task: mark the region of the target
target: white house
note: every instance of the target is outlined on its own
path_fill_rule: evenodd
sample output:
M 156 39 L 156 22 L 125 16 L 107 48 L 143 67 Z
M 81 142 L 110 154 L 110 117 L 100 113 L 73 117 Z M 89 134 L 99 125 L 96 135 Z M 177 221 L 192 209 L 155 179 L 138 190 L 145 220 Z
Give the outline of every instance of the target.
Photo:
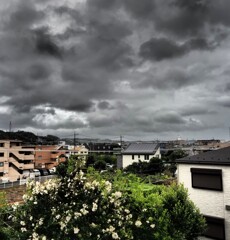
M 122 168 L 124 168 L 131 164 L 135 162 L 144 161 L 149 161 L 152 157 L 161 158 L 161 156 L 159 144 L 149 143 L 130 143 L 126 149 L 122 151 Z
M 230 240 L 230 147 L 207 152 L 197 155 L 185 157 L 177 160 L 178 178 L 178 182 L 183 184 L 188 190 L 189 196 L 190 198 L 200 210 L 206 219 L 208 227 L 205 235 L 200 239 L 209 239 Z

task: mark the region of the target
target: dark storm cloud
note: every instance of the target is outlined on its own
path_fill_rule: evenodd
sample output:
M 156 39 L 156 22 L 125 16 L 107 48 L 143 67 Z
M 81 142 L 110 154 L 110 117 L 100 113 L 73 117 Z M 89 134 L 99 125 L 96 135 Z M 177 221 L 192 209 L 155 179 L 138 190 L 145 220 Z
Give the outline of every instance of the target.
M 55 115 L 56 113 L 55 109 L 51 108 L 45 109 L 44 109 L 39 108 L 35 109 L 31 112 L 38 114 L 46 114 Z
M 200 115 L 215 114 L 218 112 L 213 110 L 212 110 L 204 106 L 188 106 L 190 107 L 183 108 L 180 110 L 179 111 L 182 116 L 189 116 Z
M 31 1 L 21 0 L 23 1 L 18 2 L 15 6 L 11 7 L 13 8 L 12 13 L 9 17 L 10 17 L 8 22 L 7 23 L 6 28 L 12 31 L 19 31 L 22 29 L 28 29 L 33 23 L 37 22 L 37 23 L 45 16 L 43 12 L 35 9 L 33 2 Z
M 198 118 L 212 115 L 216 105 L 228 106 L 228 99 L 221 100 L 209 111 L 202 107 L 207 103 L 206 98 L 215 87 L 213 78 L 218 75 L 222 79 L 224 69 L 212 68 L 211 64 L 219 66 L 215 62 L 216 57 L 220 59 L 220 50 L 227 49 L 228 29 L 230 21 L 228 11 L 230 4 L 218 1 L 146 0 L 89 0 L 85 2 L 69 1 L 16 0 L 9 3 L 5 0 L 10 6 L 1 12 L 0 37 L 0 100 L 4 96 L 0 107 L 6 105 L 10 108 L 15 120 L 20 127 L 29 127 L 49 129 L 72 128 L 76 127 L 98 130 L 105 133 L 118 130 L 128 132 L 146 132 L 174 131 L 188 129 L 201 129 L 206 127 Z M 184 90 L 193 96 L 201 97 L 200 108 L 192 107 L 192 97 L 184 99 L 185 95 Z M 205 80 L 209 87 L 205 96 L 201 92 L 200 87 Z M 155 111 L 163 105 L 171 106 L 172 111 Z M 223 93 L 227 92 L 227 73 L 222 89 Z M 188 102 L 189 109 L 183 109 L 180 102 Z M 170 100 L 175 95 L 175 104 Z M 79 119 L 75 116 L 81 116 L 85 121 Z M 178 101 L 180 95 L 183 99 Z M 3 119 L 4 125 L 7 120 Z M 62 113 L 67 111 L 66 115 Z
M 50 76 L 51 72 L 49 68 L 50 67 L 41 63 L 36 63 L 34 64 L 33 64 L 29 67 L 27 71 L 28 71 L 28 76 L 30 79 L 39 80 L 44 80 L 48 78 Z
M 189 40 L 183 44 L 178 44 L 169 39 L 165 38 L 151 38 L 150 40 L 142 44 L 140 47 L 139 55 L 145 59 L 160 61 L 165 59 L 169 59 L 179 57 L 189 52 L 190 51 L 199 49 L 200 50 L 211 50 L 212 48 L 210 44 L 203 38 L 194 38 Z
M 154 118 L 155 121 L 165 124 L 184 124 L 186 122 L 180 115 L 175 112 L 164 112 L 166 113 L 162 112 L 162 113 L 159 111 Z
M 229 98 L 225 97 L 227 98 L 221 98 L 217 100 L 217 103 L 218 105 L 226 108 L 230 108 L 230 98 L 228 97 Z
M 51 38 L 43 29 L 38 29 L 40 30 L 35 31 L 36 41 L 35 46 L 36 44 L 36 49 L 38 53 L 51 56 L 58 58 L 62 58 L 60 57 L 62 56 L 60 48 L 58 46 Z
M 156 71 L 147 75 L 146 75 L 144 79 L 132 84 L 133 88 L 146 88 L 150 87 L 154 89 L 165 90 L 171 90 L 180 89 L 180 88 L 195 84 L 195 82 L 198 80 L 189 73 L 187 73 L 184 69 L 178 68 L 172 69 L 170 68 L 159 73 L 159 70 Z
M 155 38 L 153 38 L 148 41 L 144 43 L 140 46 L 140 53 L 139 51 L 140 56 L 146 59 L 159 61 L 164 59 L 178 57 L 184 54 L 186 49 L 182 46 L 180 46 L 173 42 L 168 39 L 163 38 L 159 39 Z
M 123 1 L 122 1 L 125 7 L 125 9 L 133 15 L 133 17 L 138 18 L 151 18 L 154 12 L 155 6 L 155 1 L 153 0 L 147 0 L 137 1 L 129 0 L 125 0 Z
M 112 107 L 111 104 L 107 101 L 100 101 L 98 104 L 98 108 L 102 110 L 114 109 L 113 105 Z

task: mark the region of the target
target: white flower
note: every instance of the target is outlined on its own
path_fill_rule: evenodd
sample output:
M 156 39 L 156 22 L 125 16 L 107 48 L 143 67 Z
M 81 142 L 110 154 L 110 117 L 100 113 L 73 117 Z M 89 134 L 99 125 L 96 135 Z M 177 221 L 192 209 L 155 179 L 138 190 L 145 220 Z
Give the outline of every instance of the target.
M 95 223 L 91 223 L 91 225 L 94 229 L 97 225 Z
M 74 234 L 77 234 L 80 230 L 80 229 L 76 227 L 75 229 L 74 227 Z
M 105 187 L 106 191 L 110 192 L 112 188 L 112 184 L 108 181 L 105 182 Z
M 62 230 L 66 227 L 66 224 L 63 222 L 60 222 L 61 231 Z
M 119 239 L 119 237 L 117 233 L 115 232 L 112 233 L 112 238 L 115 239 Z
M 96 203 L 93 203 L 92 212 L 93 210 L 93 212 L 97 210 L 98 207 Z
M 69 214 L 66 218 L 66 222 L 69 222 L 71 218 L 71 216 Z
M 21 228 L 21 232 L 26 232 L 28 230 L 25 228 Z
M 150 226 L 151 228 L 155 228 L 155 224 L 151 224 Z
M 114 193 L 114 195 L 116 198 L 120 198 L 122 195 L 122 193 L 118 191 Z
M 24 221 L 20 221 L 20 224 L 23 226 L 25 226 L 25 222 Z
M 38 224 L 41 225 L 43 224 L 43 218 L 39 219 L 39 220 Z
M 135 223 L 136 226 L 139 227 L 142 225 L 141 221 L 137 220 Z
M 85 215 L 89 212 L 84 208 L 83 208 L 79 210 L 81 211 L 80 212 L 84 215 Z

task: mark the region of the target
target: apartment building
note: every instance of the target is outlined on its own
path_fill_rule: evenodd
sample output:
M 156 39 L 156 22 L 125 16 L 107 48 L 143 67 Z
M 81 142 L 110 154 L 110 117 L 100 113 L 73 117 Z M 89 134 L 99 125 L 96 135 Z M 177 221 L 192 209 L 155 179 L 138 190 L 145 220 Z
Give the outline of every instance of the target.
M 0 140 L 0 180 L 3 181 L 15 181 L 21 178 L 28 176 L 30 172 L 33 172 L 34 166 L 34 149 L 35 148 L 22 146 L 22 142 L 17 140 Z
M 49 169 L 53 167 L 56 167 L 59 163 L 67 161 L 66 160 L 66 153 L 67 155 L 69 151 L 64 150 L 63 147 L 64 146 L 50 145 L 40 145 L 35 147 L 35 167 L 38 168 L 47 168 Z

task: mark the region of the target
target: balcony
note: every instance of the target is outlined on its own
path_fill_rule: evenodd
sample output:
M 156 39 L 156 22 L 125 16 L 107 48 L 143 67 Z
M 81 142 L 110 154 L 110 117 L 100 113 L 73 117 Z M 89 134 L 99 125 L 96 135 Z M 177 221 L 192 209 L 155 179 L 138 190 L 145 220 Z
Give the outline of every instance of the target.
M 32 154 L 27 155 L 23 154 L 21 154 L 17 151 L 12 151 L 12 155 L 13 153 L 18 159 L 23 160 L 32 160 L 33 162 L 34 158 L 34 155 Z
M 28 164 L 22 164 L 22 168 L 21 169 L 25 170 L 34 169 L 34 163 L 30 163 Z

